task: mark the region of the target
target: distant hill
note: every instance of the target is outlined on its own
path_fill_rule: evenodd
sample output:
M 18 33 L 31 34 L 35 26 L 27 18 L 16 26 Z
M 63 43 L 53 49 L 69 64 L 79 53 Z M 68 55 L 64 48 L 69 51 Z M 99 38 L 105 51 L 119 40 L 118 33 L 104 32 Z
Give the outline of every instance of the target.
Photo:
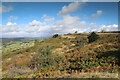
M 120 33 L 120 31 L 104 31 L 102 32 L 97 32 L 100 33 Z

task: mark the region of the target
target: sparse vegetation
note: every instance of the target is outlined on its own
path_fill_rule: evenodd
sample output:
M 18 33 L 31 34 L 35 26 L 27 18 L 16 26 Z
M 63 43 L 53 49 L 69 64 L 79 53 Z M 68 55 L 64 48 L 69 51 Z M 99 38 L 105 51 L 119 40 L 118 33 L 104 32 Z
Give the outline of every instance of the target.
M 120 57 L 119 52 L 120 54 L 118 43 L 118 39 L 119 37 L 117 33 L 110 33 L 112 34 L 104 33 L 94 33 L 94 32 L 90 34 L 86 33 L 77 33 L 61 35 L 57 35 L 51 38 L 48 38 L 43 41 L 36 42 L 35 44 L 29 47 L 26 47 L 22 49 L 14 51 L 5 56 L 10 56 L 8 57 L 3 57 L 3 77 L 6 78 L 14 77 L 15 78 L 53 78 L 57 77 L 57 78 L 61 77 L 68 78 L 68 77 L 73 78 L 75 77 L 80 78 L 80 77 L 85 78 L 90 78 L 92 77 L 97 78 L 101 77 L 101 74 L 104 73 L 109 73 L 109 75 L 114 74 L 114 75 L 118 74 L 118 71 L 120 67 L 119 62 Z M 87 72 L 91 74 L 91 76 L 87 76 Z M 94 73 L 102 73 L 98 75 L 95 74 L 94 76 Z M 113 76 L 111 77 L 115 77 L 117 76 Z M 104 76 L 107 77 L 109 76 Z M 89 41 L 89 45 L 88 43 Z

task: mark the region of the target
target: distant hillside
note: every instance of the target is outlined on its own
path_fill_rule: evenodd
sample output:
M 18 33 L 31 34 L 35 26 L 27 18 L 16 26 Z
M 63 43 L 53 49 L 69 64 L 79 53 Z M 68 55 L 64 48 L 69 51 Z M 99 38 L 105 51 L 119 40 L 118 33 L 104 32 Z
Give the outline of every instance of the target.
M 120 33 L 120 31 L 103 31 L 101 32 L 97 32 L 100 33 Z

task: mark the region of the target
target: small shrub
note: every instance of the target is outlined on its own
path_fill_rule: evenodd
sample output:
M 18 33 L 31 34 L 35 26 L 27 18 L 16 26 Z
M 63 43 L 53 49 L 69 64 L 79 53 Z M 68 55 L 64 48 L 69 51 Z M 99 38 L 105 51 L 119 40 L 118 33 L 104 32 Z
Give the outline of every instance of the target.
M 99 35 L 98 35 L 94 32 L 93 32 L 88 36 L 89 42 L 89 43 L 93 42 L 100 38 Z
M 77 33 L 77 31 L 74 32 Z
M 53 35 L 53 38 L 55 38 L 59 36 L 60 35 L 57 34 Z

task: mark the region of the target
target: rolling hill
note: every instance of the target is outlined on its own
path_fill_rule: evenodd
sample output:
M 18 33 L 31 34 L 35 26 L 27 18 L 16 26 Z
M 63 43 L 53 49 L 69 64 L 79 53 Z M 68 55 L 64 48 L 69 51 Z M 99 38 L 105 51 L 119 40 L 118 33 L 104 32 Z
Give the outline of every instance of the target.
M 57 37 L 52 37 L 52 36 L 42 41 L 35 42 L 34 45 L 26 47 L 22 49 L 14 51 L 9 54 L 4 56 L 2 62 L 3 60 L 2 70 L 3 74 L 3 78 L 118 78 L 118 72 L 120 68 L 120 63 L 119 65 L 120 59 L 119 40 L 119 33 L 95 33 L 101 37 L 95 41 L 91 43 L 89 43 L 88 36 L 92 33 L 68 33 L 70 34 L 66 34 L 55 36 Z

